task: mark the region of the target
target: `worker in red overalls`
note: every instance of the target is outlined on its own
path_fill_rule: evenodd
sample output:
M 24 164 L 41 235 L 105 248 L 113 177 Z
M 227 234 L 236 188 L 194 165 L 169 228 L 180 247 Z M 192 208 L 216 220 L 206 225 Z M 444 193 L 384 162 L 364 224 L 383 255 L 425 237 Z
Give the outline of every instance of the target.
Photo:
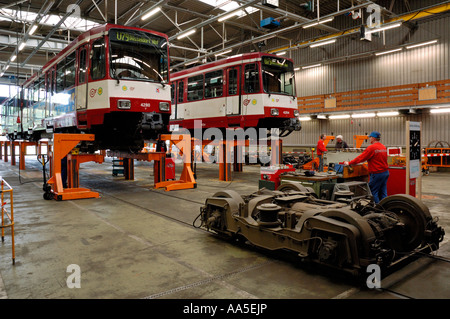
M 321 134 L 320 137 L 320 138 L 317 144 L 317 155 L 319 159 L 319 166 L 318 170 L 319 172 L 323 172 L 323 155 L 327 150 L 324 144 L 325 134 Z
M 349 162 L 344 162 L 344 165 L 353 165 L 367 161 L 368 163 L 368 169 L 370 176 L 369 186 L 375 202 L 377 203 L 387 196 L 387 182 L 389 177 L 389 173 L 387 159 L 387 148 L 380 142 L 381 134 L 378 132 L 374 131 L 369 134 L 369 142 L 372 144 L 366 148 L 363 153 L 351 161 Z

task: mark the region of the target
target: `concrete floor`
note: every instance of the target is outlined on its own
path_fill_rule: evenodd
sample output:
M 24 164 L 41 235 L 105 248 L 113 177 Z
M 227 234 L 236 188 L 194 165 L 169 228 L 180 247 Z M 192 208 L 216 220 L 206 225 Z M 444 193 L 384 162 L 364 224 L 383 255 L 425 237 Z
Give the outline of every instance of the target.
M 0 174 L 14 189 L 15 242 L 16 262 L 12 266 L 10 230 L 6 230 L 5 242 L 0 245 L 0 297 L 14 299 L 137 299 L 145 298 L 174 299 L 348 299 L 373 298 L 377 299 L 422 298 L 450 298 L 450 263 L 423 257 L 390 277 L 389 290 L 370 290 L 357 285 L 349 278 L 305 267 L 289 256 L 257 250 L 225 241 L 191 226 L 206 198 L 223 189 L 233 189 L 242 194 L 248 194 L 258 190 L 259 166 L 244 166 L 244 172 L 234 174 L 232 182 L 218 181 L 218 166 L 211 164 L 199 164 L 197 168 L 198 188 L 168 192 L 154 189 L 151 163 L 135 162 L 135 181 L 128 181 L 121 177 L 112 177 L 111 157 L 104 164 L 84 163 L 80 171 L 80 185 L 100 192 L 102 198 L 67 201 L 45 201 L 42 196 L 42 174 L 39 164 L 33 156 L 27 156 L 25 172 L 8 163 L 0 162 Z M 423 177 L 423 201 L 445 229 L 447 235 L 437 255 L 449 258 L 450 216 L 450 173 L 437 172 Z M 79 265 L 81 273 L 80 288 L 68 289 L 67 280 L 72 273 L 67 271 L 68 265 Z

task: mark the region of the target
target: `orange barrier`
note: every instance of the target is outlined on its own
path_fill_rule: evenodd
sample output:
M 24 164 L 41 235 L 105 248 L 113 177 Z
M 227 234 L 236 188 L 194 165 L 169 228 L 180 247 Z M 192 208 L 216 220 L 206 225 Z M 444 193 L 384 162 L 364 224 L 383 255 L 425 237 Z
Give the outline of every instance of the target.
M 13 190 L 11 186 L 3 179 L 1 181 L 1 217 L 2 225 L 1 223 L 2 235 L 2 242 L 4 242 L 5 228 L 11 228 L 12 248 L 12 258 L 13 266 L 15 263 L 15 251 L 14 230 L 14 226 L 13 203 Z M 5 194 L 9 194 L 10 198 L 10 209 L 9 214 L 6 208 Z M 5 224 L 5 219 L 4 217 L 5 213 L 8 218 L 10 222 L 9 224 Z M 8 187 L 5 190 L 5 184 Z

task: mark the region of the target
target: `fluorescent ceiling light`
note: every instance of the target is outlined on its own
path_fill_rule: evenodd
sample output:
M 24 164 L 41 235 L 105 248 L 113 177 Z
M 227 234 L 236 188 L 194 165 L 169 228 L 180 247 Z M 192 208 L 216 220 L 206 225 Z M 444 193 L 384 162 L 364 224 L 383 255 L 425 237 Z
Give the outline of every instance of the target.
M 330 40 L 322 42 L 311 44 L 310 47 L 312 48 L 325 45 L 334 43 L 335 41 L 336 43 L 336 39 L 331 39 L 333 40 Z
M 144 15 L 142 16 L 141 20 L 145 20 L 149 18 L 151 16 L 155 14 L 161 10 L 161 7 L 157 7 L 155 8 Z
M 327 119 L 327 116 L 325 115 L 319 114 L 321 115 L 317 115 L 317 118 L 320 119 Z
M 343 119 L 350 118 L 350 115 L 348 114 L 344 114 L 340 115 L 331 115 L 330 114 L 329 119 Z
M 381 52 L 375 53 L 376 56 L 387 54 L 399 51 L 403 50 L 401 49 L 403 48 L 400 48 L 392 50 Z
M 398 111 L 390 111 L 388 112 L 377 112 L 377 116 L 382 117 L 392 116 L 396 116 L 400 114 L 399 113 Z
M 13 55 L 11 58 L 11 62 L 15 61 L 17 57 L 17 55 Z
M 37 30 L 38 26 L 39 25 L 34 24 L 31 28 L 29 32 L 29 35 L 33 35 L 36 30 Z
M 305 28 L 305 29 L 316 25 L 321 24 L 332 21 L 334 19 L 332 16 L 331 18 L 325 19 L 321 21 L 313 22 L 315 23 L 308 24 L 302 27 L 304 28 Z
M 317 67 L 322 65 L 320 64 L 317 64 L 313 65 L 302 67 L 302 69 L 307 69 Z
M 218 22 L 221 22 L 226 20 L 238 14 L 239 13 L 235 12 L 234 13 L 223 16 L 218 19 Z
M 6 71 L 9 67 L 9 65 L 6 65 L 3 71 Z
M 294 71 L 296 71 L 300 70 L 300 67 L 296 67 L 298 68 L 294 68 Z
M 230 50 L 229 50 L 215 54 L 215 56 L 225 55 L 226 54 L 232 52 L 231 48 Z
M 181 39 L 190 35 L 196 32 L 196 29 L 192 29 L 192 30 L 185 32 L 185 33 L 178 36 L 177 39 Z
M 24 42 L 22 42 L 19 47 L 18 50 L 19 51 L 20 51 L 25 47 L 26 43 Z
M 431 109 L 430 112 L 433 113 L 446 113 L 450 112 L 450 108 L 438 108 L 436 109 Z
M 427 45 L 437 43 L 438 40 L 433 40 L 431 41 L 430 41 L 422 43 L 412 45 L 405 47 L 408 49 L 410 49 L 418 47 Z
M 286 51 L 284 51 L 276 53 L 276 55 L 282 55 L 286 54 Z
M 356 113 L 351 115 L 352 118 L 369 118 L 374 117 L 377 115 L 374 113 Z
M 368 29 L 366 28 L 365 34 L 369 34 L 378 32 L 394 28 L 401 26 L 403 24 L 400 22 L 398 23 L 397 23 L 378 28 Z
M 185 64 L 185 66 L 191 65 L 196 63 L 200 61 L 198 60 L 196 60 Z
M 307 121 L 311 120 L 311 117 L 299 117 L 299 120 L 302 121 Z

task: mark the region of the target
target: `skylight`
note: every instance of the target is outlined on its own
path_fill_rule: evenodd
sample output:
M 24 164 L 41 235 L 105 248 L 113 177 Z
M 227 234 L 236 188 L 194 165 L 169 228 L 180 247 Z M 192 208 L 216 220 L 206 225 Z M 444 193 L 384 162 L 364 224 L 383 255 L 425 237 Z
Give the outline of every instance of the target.
M 239 8 L 239 4 L 237 2 L 228 0 L 197 0 L 214 7 L 223 10 L 224 12 L 228 12 L 236 9 Z M 246 14 L 250 14 L 259 11 L 259 9 L 249 6 L 245 8 L 246 13 L 245 11 L 244 13 L 244 10 L 240 10 L 236 12 L 236 16 L 238 17 L 242 17 L 246 15 Z
M 3 15 L 0 19 L 0 21 L 9 21 L 13 20 L 24 21 L 31 23 L 33 23 L 37 16 L 37 13 L 32 12 L 7 9 L 1 9 L 0 14 Z M 77 17 L 70 16 L 62 23 L 61 28 L 79 31 L 87 31 L 100 24 L 88 20 Z M 48 14 L 43 17 L 39 25 L 54 26 L 59 22 L 63 15 Z M 12 18 L 10 19 L 6 17 Z

